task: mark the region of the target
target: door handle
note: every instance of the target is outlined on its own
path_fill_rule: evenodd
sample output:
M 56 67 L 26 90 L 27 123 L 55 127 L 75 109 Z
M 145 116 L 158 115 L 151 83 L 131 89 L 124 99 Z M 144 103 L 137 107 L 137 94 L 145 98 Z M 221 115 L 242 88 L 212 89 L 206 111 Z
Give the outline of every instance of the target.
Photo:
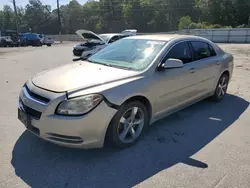
M 196 71 L 196 69 L 194 68 L 192 68 L 190 69 L 189 70 L 190 73 L 195 73 Z

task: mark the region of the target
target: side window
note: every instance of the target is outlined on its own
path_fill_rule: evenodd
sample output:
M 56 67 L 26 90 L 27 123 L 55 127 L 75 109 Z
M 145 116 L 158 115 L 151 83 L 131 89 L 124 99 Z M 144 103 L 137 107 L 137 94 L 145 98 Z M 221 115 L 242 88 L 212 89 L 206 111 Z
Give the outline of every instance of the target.
M 122 35 L 121 34 L 120 39 L 127 37 L 129 36 L 125 35 Z
M 112 43 L 119 39 L 119 36 L 114 36 L 110 39 L 109 43 Z
M 210 44 L 209 46 L 211 54 L 211 56 L 216 56 L 217 55 L 214 49 Z
M 204 59 L 210 57 L 214 55 L 211 48 L 210 49 L 210 45 L 204 42 L 191 42 L 192 46 L 193 46 L 194 54 L 194 59 L 197 60 Z M 216 52 L 213 49 L 214 53 Z
M 167 55 L 167 59 L 171 58 L 178 59 L 183 61 L 183 63 L 188 63 L 192 61 L 192 57 L 191 53 L 190 48 L 187 42 L 182 42 L 180 43 L 179 43 L 173 46 L 173 48 L 169 51 Z

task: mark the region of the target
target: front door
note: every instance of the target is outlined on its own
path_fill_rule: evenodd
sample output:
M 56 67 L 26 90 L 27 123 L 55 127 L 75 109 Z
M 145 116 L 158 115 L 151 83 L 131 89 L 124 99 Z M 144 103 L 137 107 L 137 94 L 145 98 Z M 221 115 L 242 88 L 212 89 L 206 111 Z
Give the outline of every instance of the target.
M 195 99 L 199 95 L 199 91 L 196 86 L 201 80 L 199 72 L 195 69 L 195 65 L 196 65 L 193 61 L 190 45 L 186 42 L 181 42 L 174 45 L 167 54 L 163 61 L 163 62 L 168 59 L 171 58 L 182 60 L 184 64 L 183 68 L 166 69 L 160 72 L 156 72 L 157 76 L 157 88 L 155 88 L 155 92 L 157 93 L 157 97 L 155 105 L 156 114 L 156 118 L 181 106 Z

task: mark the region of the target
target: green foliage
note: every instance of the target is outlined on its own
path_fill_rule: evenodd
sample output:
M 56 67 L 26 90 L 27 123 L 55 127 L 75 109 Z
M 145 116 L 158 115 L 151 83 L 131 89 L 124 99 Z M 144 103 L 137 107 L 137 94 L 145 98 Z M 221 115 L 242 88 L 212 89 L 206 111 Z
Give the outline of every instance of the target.
M 100 0 L 96 1 L 90 0 L 83 5 L 79 4 L 77 0 L 71 0 L 68 4 L 60 6 L 62 34 L 74 33 L 78 29 L 88 29 L 98 33 L 107 32 L 119 32 L 124 29 L 129 28 L 135 28 L 140 32 L 158 32 L 171 31 L 181 29 L 219 28 L 224 27 L 247 27 L 250 21 L 248 21 L 250 14 L 250 0 Z M 57 9 L 52 10 L 50 5 L 43 4 L 41 0 L 30 0 L 28 4 L 24 7 L 18 7 L 17 10 L 19 27 L 21 32 L 26 32 L 30 29 L 35 32 L 47 34 L 57 34 L 59 31 L 59 26 L 57 14 Z M 15 15 L 11 6 L 5 5 L 0 12 L 0 29 L 15 29 Z
M 237 26 L 237 28 L 248 28 L 249 26 L 245 24 L 244 24 Z
M 230 26 L 223 26 L 219 24 L 210 24 L 206 22 L 197 23 L 193 22 L 192 21 L 190 17 L 189 16 L 185 16 L 185 17 L 180 18 L 179 26 L 179 30 L 188 29 L 197 29 L 214 28 L 233 28 Z
M 203 25 L 201 23 L 197 23 L 193 22 L 189 25 L 189 29 L 199 29 L 203 28 Z
M 186 16 L 181 18 L 180 17 L 180 21 L 178 26 L 179 30 L 188 29 L 189 29 L 191 24 L 192 24 L 192 21 L 190 16 Z

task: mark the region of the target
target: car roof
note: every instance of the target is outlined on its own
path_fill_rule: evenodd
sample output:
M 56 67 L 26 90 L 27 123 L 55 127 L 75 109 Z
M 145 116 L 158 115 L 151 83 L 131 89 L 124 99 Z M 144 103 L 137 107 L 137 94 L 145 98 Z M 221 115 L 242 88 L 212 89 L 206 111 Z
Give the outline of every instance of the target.
M 154 34 L 150 35 L 138 35 L 129 37 L 130 39 L 134 38 L 132 39 L 141 39 L 156 40 L 169 41 L 175 39 L 186 40 L 184 39 L 188 40 L 193 39 L 197 39 L 195 40 L 199 39 L 205 41 L 203 40 L 208 40 L 206 39 L 201 37 L 189 35 L 172 34 Z
M 119 33 L 102 33 L 104 34 L 99 34 L 102 35 L 109 36 L 110 37 L 118 35 L 123 35 Z

